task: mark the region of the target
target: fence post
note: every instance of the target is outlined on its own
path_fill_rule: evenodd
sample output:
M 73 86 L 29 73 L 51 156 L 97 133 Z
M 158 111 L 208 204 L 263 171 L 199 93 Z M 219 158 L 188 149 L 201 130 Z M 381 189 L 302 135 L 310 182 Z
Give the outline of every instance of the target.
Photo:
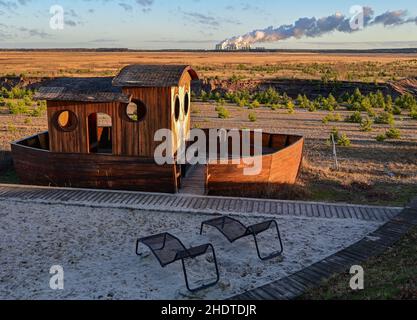
M 334 165 L 334 169 L 337 170 L 339 170 L 339 165 L 338 161 L 337 152 L 336 144 L 334 134 L 331 134 L 331 138 L 333 146 Z

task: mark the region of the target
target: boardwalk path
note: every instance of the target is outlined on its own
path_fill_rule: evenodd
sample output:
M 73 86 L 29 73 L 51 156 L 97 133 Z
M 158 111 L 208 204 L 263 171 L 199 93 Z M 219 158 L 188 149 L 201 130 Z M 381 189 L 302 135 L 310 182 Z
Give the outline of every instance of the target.
M 213 197 L 181 194 L 177 195 L 114 191 L 51 188 L 5 185 L 0 184 L 0 200 L 11 199 L 21 201 L 28 201 L 44 203 L 97 206 L 136 209 L 154 211 L 189 212 L 249 215 L 255 214 L 295 216 L 304 217 L 337 219 L 354 219 L 385 222 L 390 220 L 402 211 L 402 208 L 381 207 L 338 204 L 269 200 Z

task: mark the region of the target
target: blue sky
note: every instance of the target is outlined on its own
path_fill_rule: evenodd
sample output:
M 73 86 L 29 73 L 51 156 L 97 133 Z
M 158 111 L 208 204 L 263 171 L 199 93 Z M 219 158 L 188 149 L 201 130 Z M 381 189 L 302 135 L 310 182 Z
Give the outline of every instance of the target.
M 218 42 L 230 37 L 245 34 L 256 29 L 262 29 L 270 26 L 277 27 L 284 24 L 290 24 L 302 17 L 325 17 L 339 12 L 347 16 L 352 5 L 364 5 L 372 7 L 376 15 L 392 10 L 407 10 L 410 17 L 417 17 L 417 5 L 415 0 L 368 0 L 365 4 L 358 1 L 313 1 L 301 0 L 295 1 L 259 0 L 255 1 L 237 0 L 183 0 L 179 1 L 165 0 L 44 0 L 0 0 L 0 47 L 36 47 L 127 47 L 137 49 L 210 49 Z M 417 23 L 406 23 L 395 27 L 378 25 L 370 27 L 363 31 L 352 33 L 333 32 L 314 38 L 289 39 L 258 45 L 273 48 L 364 47 L 417 46 Z M 49 26 L 51 15 L 49 11 L 53 4 L 61 5 L 65 11 L 65 28 L 61 30 L 52 30 Z

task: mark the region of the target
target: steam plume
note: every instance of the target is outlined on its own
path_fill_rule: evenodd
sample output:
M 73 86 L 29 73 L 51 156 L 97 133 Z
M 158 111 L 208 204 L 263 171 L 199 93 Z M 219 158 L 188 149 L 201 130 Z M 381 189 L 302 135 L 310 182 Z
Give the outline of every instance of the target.
M 258 43 L 273 42 L 283 40 L 290 38 L 297 38 L 308 37 L 312 38 L 336 31 L 347 33 L 351 33 L 360 30 L 361 28 L 353 28 L 351 23 L 355 24 L 355 20 L 340 13 L 321 18 L 301 18 L 289 25 L 282 25 L 276 28 L 270 27 L 263 29 L 255 30 L 242 36 L 233 37 L 225 40 L 216 47 L 220 49 L 237 49 L 246 48 L 253 44 Z M 396 26 L 408 23 L 417 23 L 417 17 L 408 17 L 407 10 L 388 11 L 375 17 L 373 9 L 369 7 L 364 7 L 360 18 L 363 22 L 363 29 L 375 25 L 382 25 L 386 27 Z

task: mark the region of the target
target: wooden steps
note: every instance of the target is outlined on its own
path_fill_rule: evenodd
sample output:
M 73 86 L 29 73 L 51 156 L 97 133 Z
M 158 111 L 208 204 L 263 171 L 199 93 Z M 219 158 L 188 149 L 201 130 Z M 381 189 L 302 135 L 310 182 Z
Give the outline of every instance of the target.
M 193 165 L 188 171 L 185 177 L 182 179 L 181 188 L 179 192 L 180 194 L 199 195 L 206 195 L 206 173 L 207 167 L 204 165 Z

